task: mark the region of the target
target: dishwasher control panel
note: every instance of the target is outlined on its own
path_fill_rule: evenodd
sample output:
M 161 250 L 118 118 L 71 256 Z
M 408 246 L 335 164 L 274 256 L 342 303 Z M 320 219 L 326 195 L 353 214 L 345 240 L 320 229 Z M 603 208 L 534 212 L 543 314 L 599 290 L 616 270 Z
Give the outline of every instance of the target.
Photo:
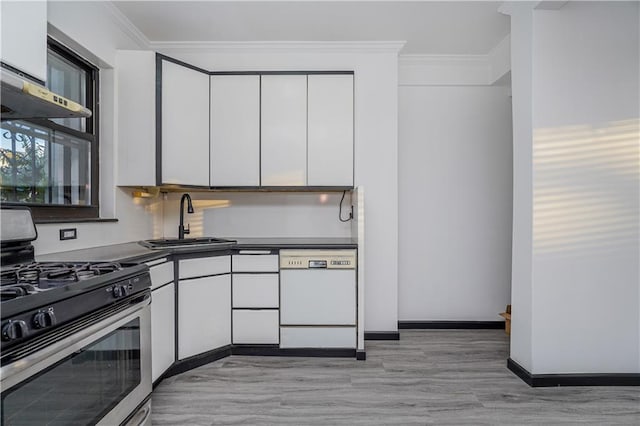
M 280 269 L 356 269 L 357 257 L 356 250 L 280 250 Z

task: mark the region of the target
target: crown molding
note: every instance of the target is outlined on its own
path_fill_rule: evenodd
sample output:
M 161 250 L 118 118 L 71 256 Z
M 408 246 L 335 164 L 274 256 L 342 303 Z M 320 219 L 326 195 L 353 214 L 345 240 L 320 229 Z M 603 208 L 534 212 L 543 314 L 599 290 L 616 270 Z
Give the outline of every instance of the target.
M 311 52 L 316 53 L 322 52 L 335 53 L 345 52 L 350 53 L 397 53 L 405 46 L 406 41 L 281 41 L 247 42 L 243 41 L 231 42 L 205 41 L 172 41 L 168 42 L 150 42 L 149 47 L 153 50 L 161 51 L 172 50 L 177 50 L 184 52 L 229 53 L 307 53 Z
M 105 2 L 100 2 L 116 24 L 142 49 L 149 49 L 151 44 L 150 40 L 110 1 L 103 1 Z

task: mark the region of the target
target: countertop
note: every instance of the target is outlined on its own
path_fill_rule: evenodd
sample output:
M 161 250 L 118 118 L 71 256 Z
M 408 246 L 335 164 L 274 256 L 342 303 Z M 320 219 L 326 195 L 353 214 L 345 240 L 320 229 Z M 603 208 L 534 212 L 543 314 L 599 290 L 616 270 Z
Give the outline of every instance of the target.
M 133 242 L 69 251 L 36 256 L 36 261 L 83 262 L 87 261 L 100 262 L 129 262 L 134 263 L 145 262 L 172 255 L 171 249 L 152 250 L 142 246 L 137 242 Z M 220 250 L 261 249 L 357 249 L 357 240 L 349 238 L 241 238 L 227 237 L 238 242 L 234 245 Z M 180 249 L 180 254 L 191 252 L 218 251 L 214 248 L 193 246 L 195 247 L 187 249 Z
M 36 261 L 84 262 L 127 262 L 136 263 L 149 261 L 168 256 L 171 252 L 164 250 L 152 250 L 144 247 L 136 242 L 118 244 L 102 246 L 98 247 L 39 255 L 36 256 Z

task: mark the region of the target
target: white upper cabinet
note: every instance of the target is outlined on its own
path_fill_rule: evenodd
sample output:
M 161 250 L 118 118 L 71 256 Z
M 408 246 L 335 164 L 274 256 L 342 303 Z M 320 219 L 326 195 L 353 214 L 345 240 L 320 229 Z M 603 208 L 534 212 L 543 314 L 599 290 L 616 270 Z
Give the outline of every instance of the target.
M 307 186 L 307 145 L 306 141 L 307 129 L 307 75 L 263 75 L 261 86 L 261 185 L 266 186 Z
M 162 89 L 161 93 L 162 101 L 162 152 L 161 167 L 163 184 L 177 184 L 209 187 L 209 75 L 203 72 L 165 60 L 162 60 Z
M 155 70 L 156 58 L 155 52 L 145 51 L 121 50 L 116 53 L 116 67 L 118 131 L 118 162 L 117 185 L 124 186 L 156 186 L 156 74 Z
M 211 77 L 210 109 L 210 141 L 211 145 L 210 160 L 210 186 L 249 186 L 256 187 L 260 185 L 260 75 L 215 75 Z
M 353 120 L 354 116 L 353 103 L 353 75 L 337 74 L 316 74 L 308 76 L 308 186 L 353 186 L 353 165 L 354 131 Z
M 1 46 L 0 53 L 2 62 L 7 64 L 42 81 L 46 81 L 47 73 L 46 65 L 47 57 L 47 3 L 43 1 L 1 1 L 0 5 L 1 25 Z

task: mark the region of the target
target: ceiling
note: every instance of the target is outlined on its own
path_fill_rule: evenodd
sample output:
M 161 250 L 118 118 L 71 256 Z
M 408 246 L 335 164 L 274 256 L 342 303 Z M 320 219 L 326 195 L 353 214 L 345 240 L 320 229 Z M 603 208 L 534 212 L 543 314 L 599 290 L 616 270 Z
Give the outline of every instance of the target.
M 167 42 L 172 41 L 191 42 L 294 41 L 407 41 L 402 54 L 460 55 L 469 54 L 486 54 L 510 32 L 509 16 L 501 15 L 497 10 L 501 2 L 467 1 L 354 1 L 169 1 L 113 1 L 117 8 L 152 42 Z

